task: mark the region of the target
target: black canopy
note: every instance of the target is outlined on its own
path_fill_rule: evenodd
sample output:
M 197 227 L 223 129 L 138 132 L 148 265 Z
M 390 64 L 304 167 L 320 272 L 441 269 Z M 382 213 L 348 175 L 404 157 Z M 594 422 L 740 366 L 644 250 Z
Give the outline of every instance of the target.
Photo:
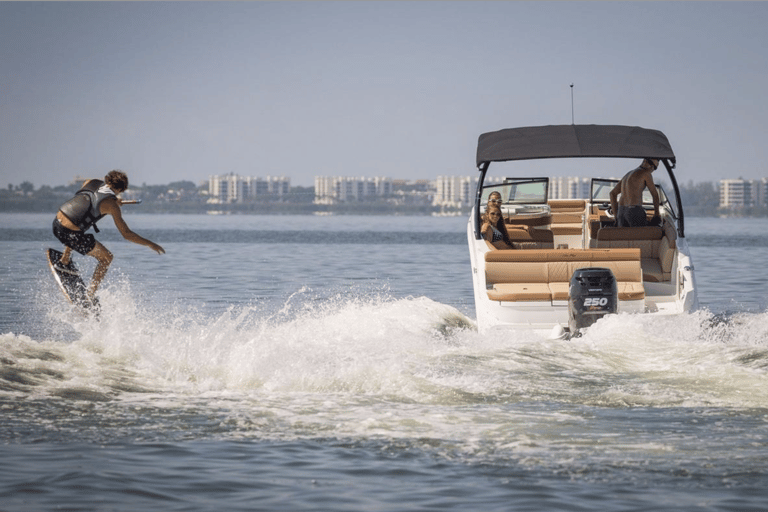
M 638 127 L 603 125 L 552 125 L 548 126 L 512 128 L 483 134 L 479 137 L 476 160 L 479 167 L 482 163 L 515 160 L 581 157 L 644 158 L 669 159 L 674 162 L 675 156 L 666 136 L 660 131 Z

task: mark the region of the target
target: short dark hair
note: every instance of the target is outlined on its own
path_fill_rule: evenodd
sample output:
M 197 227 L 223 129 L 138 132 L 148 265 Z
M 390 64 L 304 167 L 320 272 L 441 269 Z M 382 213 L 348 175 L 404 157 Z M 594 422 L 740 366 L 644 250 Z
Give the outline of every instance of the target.
M 120 192 L 124 191 L 128 189 L 128 179 L 127 175 L 123 172 L 119 170 L 111 170 L 105 177 L 105 183 L 113 189 Z
M 656 158 L 649 158 L 651 157 L 643 159 L 648 163 L 648 164 L 654 167 L 654 170 L 657 169 L 660 163 L 660 159 Z M 655 159 L 658 163 L 656 164 L 652 163 Z

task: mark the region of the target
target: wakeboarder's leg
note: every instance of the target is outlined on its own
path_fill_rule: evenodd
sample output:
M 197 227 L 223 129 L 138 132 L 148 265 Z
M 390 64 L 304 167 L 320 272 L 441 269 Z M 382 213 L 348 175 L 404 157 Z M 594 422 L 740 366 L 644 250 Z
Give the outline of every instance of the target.
M 105 276 L 110 265 L 113 259 L 112 253 L 107 249 L 100 242 L 96 242 L 95 247 L 87 254 L 95 258 L 96 258 L 98 262 L 87 291 L 89 298 L 93 300 L 95 296 L 97 288 Z
M 72 249 L 66 245 L 61 256 L 58 261 L 54 262 L 54 267 L 57 271 L 74 275 L 78 275 L 78 271 L 73 267 L 71 259 L 71 255 Z
M 59 261 L 65 267 L 69 265 L 71 256 L 72 249 L 70 247 L 66 246 L 65 247 L 61 257 Z

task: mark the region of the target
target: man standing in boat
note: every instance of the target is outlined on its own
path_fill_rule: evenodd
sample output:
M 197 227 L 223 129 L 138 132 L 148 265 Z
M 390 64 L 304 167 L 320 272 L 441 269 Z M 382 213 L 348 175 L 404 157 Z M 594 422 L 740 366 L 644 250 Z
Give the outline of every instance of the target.
M 71 264 L 71 253 L 73 249 L 81 254 L 94 257 L 98 262 L 87 291 L 88 296 L 92 301 L 100 283 L 104 277 L 113 258 L 112 253 L 91 234 L 85 233 L 92 225 L 97 233 L 96 222 L 106 215 L 111 215 L 117 228 L 125 239 L 138 244 L 147 246 L 159 254 L 166 253 L 163 248 L 133 232 L 122 217 L 121 207 L 122 201 L 116 196 L 128 189 L 128 179 L 126 174 L 118 170 L 113 170 L 108 173 L 103 180 L 93 179 L 87 180 L 73 198 L 63 204 L 60 208 L 53 222 L 53 233 L 65 246 L 61 259 L 55 263 L 57 270 L 76 274 Z
M 610 193 L 611 208 L 616 218 L 618 227 L 630 227 L 645 226 L 649 224 L 642 200 L 643 191 L 647 187 L 652 197 L 654 210 L 654 219 L 660 219 L 660 204 L 659 195 L 651 174 L 658 168 L 659 163 L 658 159 L 645 158 L 639 167 L 627 173 Z

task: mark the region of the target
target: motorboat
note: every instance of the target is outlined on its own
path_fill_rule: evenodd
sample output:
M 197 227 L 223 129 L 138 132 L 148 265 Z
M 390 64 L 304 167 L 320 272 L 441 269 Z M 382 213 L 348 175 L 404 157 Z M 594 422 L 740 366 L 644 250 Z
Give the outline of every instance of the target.
M 555 125 L 504 129 L 479 135 L 476 159 L 480 176 L 467 228 L 478 330 L 482 333 L 502 329 L 531 329 L 554 339 L 579 335 L 606 315 L 620 314 L 679 315 L 698 309 L 694 267 L 685 235 L 683 206 L 675 174 L 676 158 L 667 138 L 661 131 L 631 126 L 603 125 Z M 659 169 L 652 174 L 659 199 L 659 217 L 654 216 L 653 196 L 646 187 L 641 204 L 646 211 L 648 226 L 618 227 L 610 205 L 610 192 L 621 179 L 593 177 L 596 169 L 616 169 L 622 175 L 645 158 L 659 160 Z M 481 229 L 490 194 L 500 193 L 502 215 L 510 243 L 500 248 L 483 237 Z M 585 193 L 576 198 L 550 198 L 556 172 L 571 172 L 579 168 Z M 503 168 L 502 174 L 489 174 L 490 166 Z M 662 177 L 661 166 L 668 172 Z M 669 196 L 664 188 L 671 185 Z

